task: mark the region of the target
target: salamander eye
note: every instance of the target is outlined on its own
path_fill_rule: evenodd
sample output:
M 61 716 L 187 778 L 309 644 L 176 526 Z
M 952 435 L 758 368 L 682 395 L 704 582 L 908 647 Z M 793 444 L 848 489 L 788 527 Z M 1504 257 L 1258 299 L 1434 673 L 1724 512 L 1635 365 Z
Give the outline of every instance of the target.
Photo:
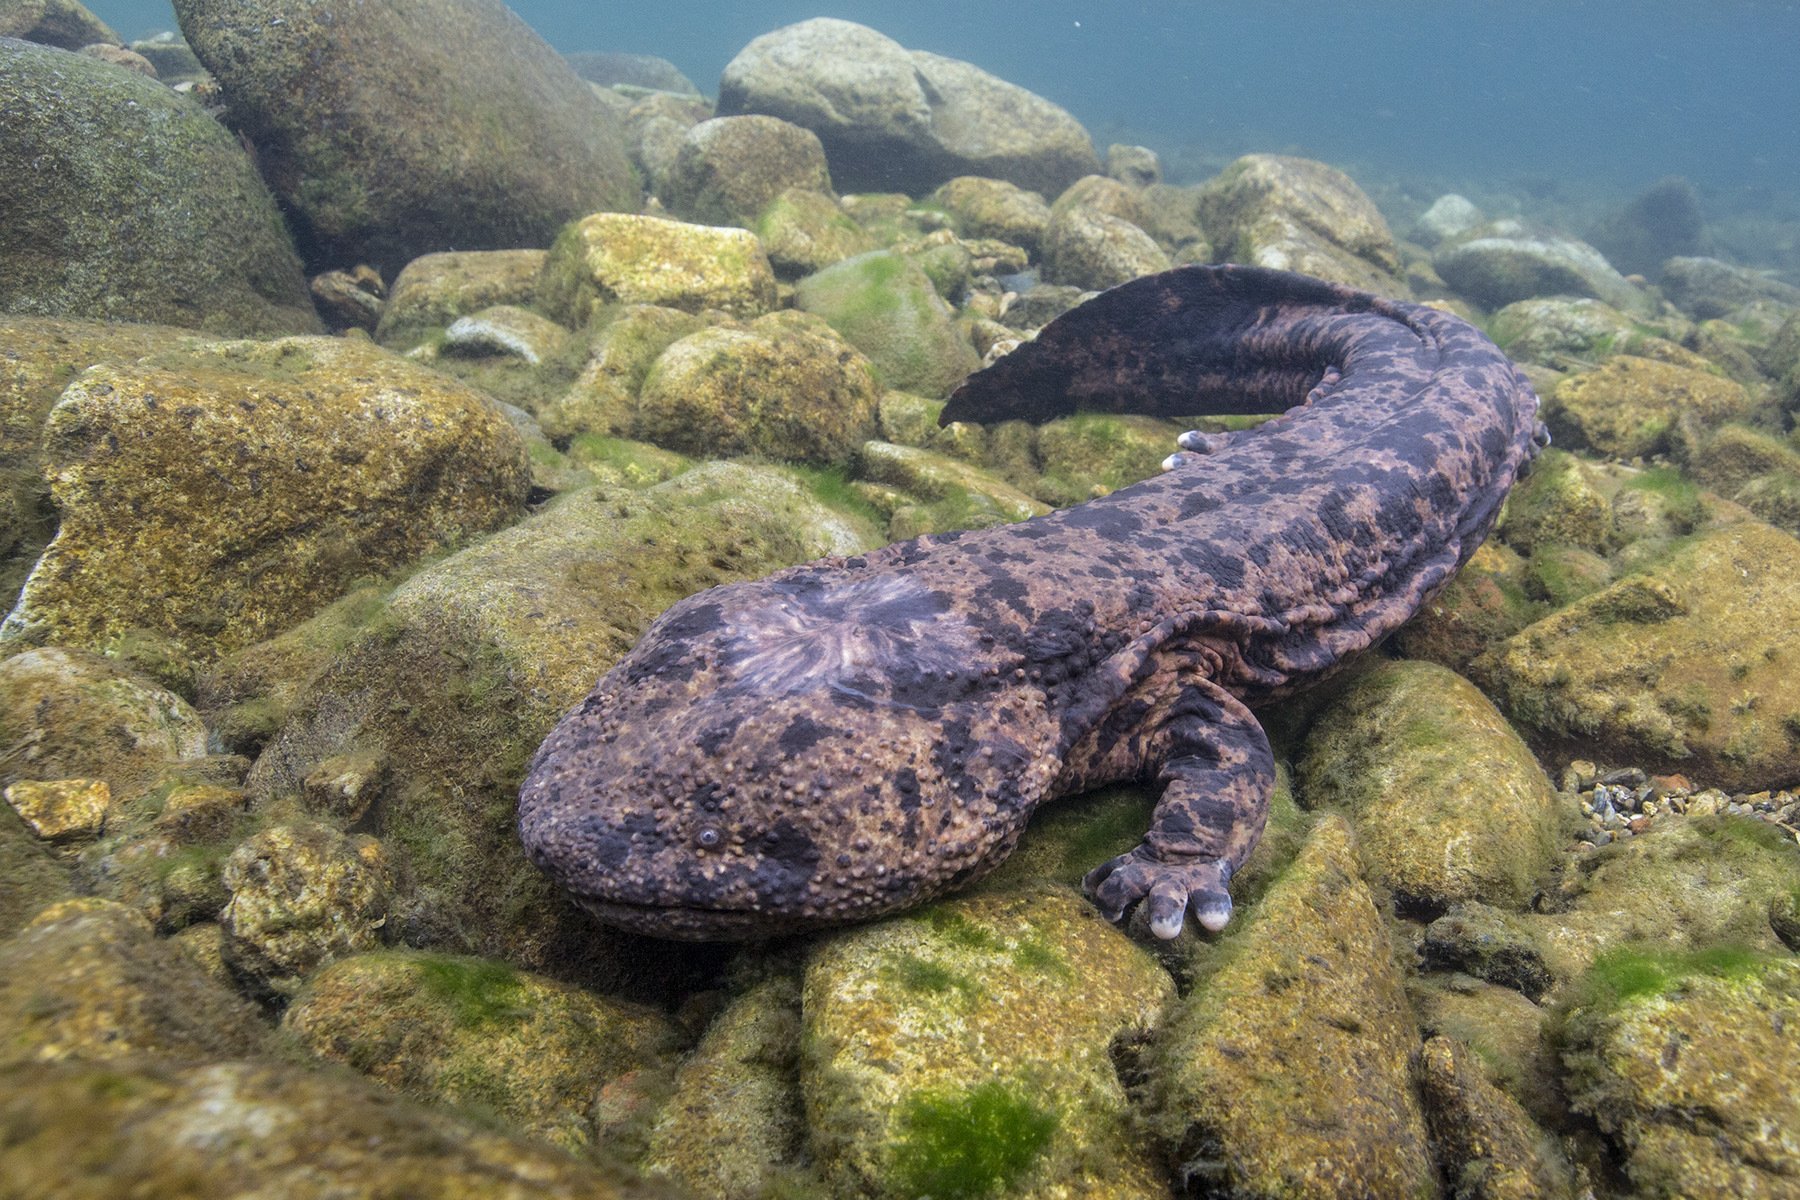
M 707 850 L 716 849 L 723 843 L 724 837 L 721 831 L 717 827 L 708 825 L 702 827 L 695 832 L 692 839 L 695 846 L 700 849 Z

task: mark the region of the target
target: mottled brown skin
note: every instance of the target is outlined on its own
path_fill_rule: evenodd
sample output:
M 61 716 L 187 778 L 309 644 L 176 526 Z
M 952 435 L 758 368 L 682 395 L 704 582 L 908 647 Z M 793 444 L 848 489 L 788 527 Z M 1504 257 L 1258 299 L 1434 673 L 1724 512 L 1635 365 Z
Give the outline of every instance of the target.
M 1291 411 L 1241 435 L 1186 435 L 1168 473 L 1075 508 L 997 529 L 932 536 L 710 590 L 674 605 L 542 744 L 522 791 L 518 822 L 529 856 L 604 922 L 675 939 L 753 938 L 872 917 L 916 904 L 973 880 L 1006 858 L 1038 803 L 1115 780 L 1156 779 L 1163 792 L 1143 844 L 1089 874 L 1088 893 L 1111 920 L 1143 900 L 1157 936 L 1175 937 L 1189 911 L 1212 930 L 1230 919 L 1229 880 L 1259 839 L 1273 780 L 1272 754 L 1252 709 L 1317 679 L 1395 629 L 1443 586 L 1488 532 L 1508 489 L 1542 442 L 1535 397 L 1505 356 L 1457 317 L 1288 274 L 1243 267 L 1188 267 L 1127 283 L 1057 319 L 1036 340 L 965 382 L 947 405 L 944 420 L 1046 419 L 1081 408 L 1183 413 Z

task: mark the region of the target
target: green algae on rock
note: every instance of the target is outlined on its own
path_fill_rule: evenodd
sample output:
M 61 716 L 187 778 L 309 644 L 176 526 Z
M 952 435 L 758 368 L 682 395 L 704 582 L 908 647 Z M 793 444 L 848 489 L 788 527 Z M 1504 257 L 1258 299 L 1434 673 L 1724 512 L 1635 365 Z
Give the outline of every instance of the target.
M 879 392 L 869 360 L 821 319 L 785 311 L 763 317 L 744 328 L 716 327 L 697 331 L 667 346 L 644 377 L 630 431 L 633 436 L 679 452 L 723 457 L 753 453 L 771 459 L 827 465 L 842 464 L 874 429 Z
M 361 576 L 388 570 L 513 519 L 522 509 L 529 477 L 524 444 L 494 403 L 471 389 L 368 344 L 346 339 L 285 339 L 269 343 L 218 343 L 152 357 L 130 367 L 94 367 L 67 388 L 46 424 L 45 458 L 61 523 L 0 633 L 13 644 L 52 641 L 97 648 L 146 627 L 178 641 L 187 655 L 203 660 L 270 635 L 310 615 Z
M 901 255 L 882 249 L 844 260 L 802 279 L 796 287 L 795 306 L 820 316 L 872 360 L 884 386 L 935 397 L 943 394 L 980 364 L 974 350 L 953 321 L 951 312 L 922 268 Z
M 1534 1123 L 1517 1102 L 1485 1079 L 1468 1047 L 1438 1035 L 1427 1040 L 1422 1050 L 1420 1075 L 1433 1151 L 1449 1177 L 1452 1195 L 1459 1200 L 1572 1200 L 1576 1194 L 1572 1169 L 1554 1139 Z
M 527 305 L 535 298 L 539 279 L 548 255 L 544 249 L 439 252 L 421 255 L 405 265 L 394 279 L 374 335 L 379 344 L 400 351 L 411 349 L 435 331 L 451 324 L 457 318 L 496 305 Z
M 1800 598 L 1790 584 L 1800 570 L 1800 541 L 1769 526 L 1748 522 L 1699 533 L 1642 572 L 1619 580 L 1532 625 L 1476 660 L 1470 668 L 1504 711 L 1546 744 L 1594 757 L 1687 773 L 1714 786 L 1749 790 L 1786 785 L 1800 778 L 1800 688 L 1794 680 L 1792 630 L 1800 627 Z
M 1591 1116 L 1624 1157 L 1624 1171 L 1642 1196 L 1714 1195 L 1755 1198 L 1791 1196 L 1800 1177 L 1800 1094 L 1792 1084 L 1800 1068 L 1800 966 L 1790 954 L 1769 955 L 1722 948 L 1690 955 L 1620 947 L 1598 959 L 1562 1012 L 1556 1036 L 1567 1068 L 1566 1083 L 1575 1110 Z
M 37 838 L 10 807 L 0 807 L 0 938 L 8 937 L 43 909 L 74 895 L 70 869 Z
M 559 442 L 583 434 L 628 436 L 636 423 L 639 391 L 654 362 L 671 344 L 708 326 L 704 317 L 666 306 L 647 304 L 626 304 L 617 309 L 594 334 L 585 362 L 570 389 L 547 404 L 539 415 L 546 435 Z
M 0 946 L 0 1061 L 9 1064 L 74 1060 L 108 1062 L 143 1056 L 174 1060 L 202 1061 L 251 1056 L 267 1051 L 267 1031 L 256 1008 L 211 978 L 171 942 L 157 937 L 142 916 L 118 903 L 83 897 L 50 905 Z
M 1390 645 L 1403 657 L 1435 662 L 1460 673 L 1482 652 L 1525 628 L 1542 614 L 1542 608 L 1525 593 L 1525 560 L 1504 544 L 1492 539 L 1479 548 L 1443 591 L 1396 632 Z
M 824 152 L 817 136 L 806 129 L 771 116 L 721 116 L 697 123 L 686 131 L 658 195 L 674 215 L 700 224 L 751 227 L 760 212 L 782 193 L 792 188 L 831 197 L 831 182 Z
M 1542 453 L 1528 476 L 1510 493 L 1499 526 L 1499 534 L 1506 544 L 1520 553 L 1529 554 L 1544 545 L 1570 545 L 1598 553 L 1611 552 L 1618 543 L 1601 467 L 1553 447 Z
M 677 1042 L 673 1024 L 657 1012 L 599 996 L 489 960 L 392 950 L 339 959 L 312 976 L 283 1016 L 282 1028 L 320 1058 L 342 1063 L 418 1101 L 489 1111 L 517 1130 L 579 1153 L 593 1144 L 589 1110 L 595 1090 L 611 1078 L 656 1064 Z
M 1533 297 L 1564 295 L 1595 297 L 1626 313 L 1649 314 L 1654 308 L 1646 292 L 1628 282 L 1592 246 L 1571 237 L 1534 231 L 1513 219 L 1481 225 L 1436 250 L 1432 263 L 1447 284 L 1473 302 L 1494 310 Z
M 1035 447 L 1042 466 L 1042 481 L 1033 494 L 1056 505 L 1077 504 L 1158 474 L 1163 461 L 1174 451 L 1175 441 L 1184 427 L 1169 421 L 1133 414 L 1083 413 L 1044 424 L 1036 430 Z
M 1288 156 L 1257 154 L 1240 157 L 1201 189 L 1197 201 L 1198 220 L 1215 243 L 1215 253 L 1223 260 L 1294 271 L 1403 299 L 1408 292 L 1398 276 L 1400 258 L 1393 236 L 1376 206 L 1347 175 L 1322 163 Z
M 785 279 L 796 279 L 847 258 L 875 249 L 874 239 L 843 211 L 837 200 L 828 194 L 801 188 L 787 188 L 767 203 L 751 224 L 778 275 Z
M 930 200 L 949 212 L 963 235 L 980 238 L 991 238 L 1017 246 L 1035 254 L 1039 250 L 1050 220 L 1050 208 L 1041 195 L 1002 180 L 976 176 L 959 176 L 941 184 Z
M 1388 662 L 1357 678 L 1315 721 L 1298 768 L 1300 794 L 1311 807 L 1342 806 L 1358 831 L 1357 842 L 1372 881 L 1392 890 L 1401 906 L 1435 912 L 1471 899 L 1516 909 L 1526 908 L 1557 858 L 1560 830 L 1554 791 L 1532 754 L 1489 701 L 1469 682 L 1436 663 Z
M 538 285 L 538 302 L 545 312 L 569 328 L 580 328 L 601 308 L 612 303 L 661 305 L 692 312 L 713 309 L 748 319 L 776 307 L 776 283 L 773 271 L 755 235 L 746 230 L 695 224 L 646 215 L 597 213 L 568 225 L 552 245 Z
M 1216 962 L 1175 1008 L 1153 1050 L 1156 1099 L 1181 1174 L 1191 1189 L 1238 1197 L 1337 1196 L 1431 1197 L 1437 1194 L 1437 1177 L 1409 1064 L 1420 1040 L 1380 913 L 1362 880 L 1348 826 L 1336 816 L 1321 818 L 1298 857 L 1217 951 Z
M 0 310 L 37 315 L 164 323 L 233 336 L 262 336 L 319 331 L 304 279 L 274 202 L 238 142 L 199 105 L 153 80 L 82 55 L 0 37 L 0 212 Z M 120 244 L 121 227 L 131 230 L 129 247 Z
M 1044 275 L 1055 282 L 1098 291 L 1143 275 L 1165 270 L 1171 265 L 1166 254 L 1142 227 L 1147 218 L 1135 192 L 1115 180 L 1093 175 L 1077 181 L 1055 200 L 1042 241 Z
M 144 1195 L 279 1196 L 305 1200 L 381 1200 L 399 1196 L 427 1200 L 649 1200 L 669 1192 L 571 1157 L 534 1139 L 501 1136 L 453 1116 L 418 1107 L 346 1072 L 324 1073 L 282 1065 L 236 1062 L 186 1066 L 139 1064 L 34 1064 L 0 1069 L 0 1177 L 22 1194 L 81 1200 L 111 1200 L 126 1186 Z
M 597 210 L 635 210 L 640 198 L 618 123 L 571 68 L 500 0 L 408 0 L 347 8 L 299 6 L 280 0 L 178 0 L 175 13 L 195 53 L 219 81 L 233 125 L 257 145 L 260 167 L 292 218 L 303 255 L 314 268 L 370 263 L 390 274 L 421 254 L 437 250 L 543 247 L 566 222 Z
M 933 451 L 873 440 L 862 443 L 857 458 L 858 492 L 888 518 L 890 539 L 899 540 L 932 532 L 986 527 L 1022 520 L 1048 512 L 1049 507 L 984 470 Z
M 802 1084 L 812 1143 L 834 1192 L 898 1198 L 922 1195 L 972 1198 L 1067 1193 L 1124 1198 L 1166 1195 L 1167 1185 L 1129 1114 L 1129 1105 L 1109 1054 L 1114 1043 L 1140 1038 L 1155 1028 L 1173 987 L 1151 956 L 1104 923 L 1072 889 L 1044 888 L 1021 893 L 968 897 L 840 935 L 817 946 L 805 972 Z
M 1749 415 L 1752 400 L 1741 384 L 1710 372 L 1621 353 L 1594 370 L 1567 379 L 1550 394 L 1543 417 L 1559 442 L 1621 459 L 1645 457 L 1671 448 L 1679 426 L 1688 422 L 1703 430 Z

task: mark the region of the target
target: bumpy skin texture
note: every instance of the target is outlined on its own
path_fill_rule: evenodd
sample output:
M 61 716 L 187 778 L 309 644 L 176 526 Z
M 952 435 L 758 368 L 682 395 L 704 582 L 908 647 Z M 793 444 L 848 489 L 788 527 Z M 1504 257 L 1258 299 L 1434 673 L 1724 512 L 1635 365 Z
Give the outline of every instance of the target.
M 1280 272 L 1238 267 L 1188 267 L 1123 284 L 1056 320 L 1037 339 L 964 383 L 945 409 L 944 420 L 1046 419 L 1080 408 L 1178 413 L 1291 411 L 1244 434 L 1186 436 L 1169 472 L 1086 504 L 1003 528 L 927 537 L 711 590 L 675 604 L 540 747 L 520 796 L 520 831 L 529 855 L 603 922 L 674 939 L 754 938 L 875 916 L 921 902 L 974 879 L 1006 858 L 1038 803 L 1118 779 L 1156 779 L 1164 788 L 1143 844 L 1089 874 L 1088 892 L 1110 919 L 1145 900 L 1154 934 L 1173 938 L 1189 913 L 1214 930 L 1230 919 L 1229 880 L 1259 839 L 1274 775 L 1270 746 L 1250 710 L 1320 678 L 1400 625 L 1450 579 L 1489 530 L 1507 491 L 1543 440 L 1535 396 L 1509 361 L 1475 329 L 1451 315 Z

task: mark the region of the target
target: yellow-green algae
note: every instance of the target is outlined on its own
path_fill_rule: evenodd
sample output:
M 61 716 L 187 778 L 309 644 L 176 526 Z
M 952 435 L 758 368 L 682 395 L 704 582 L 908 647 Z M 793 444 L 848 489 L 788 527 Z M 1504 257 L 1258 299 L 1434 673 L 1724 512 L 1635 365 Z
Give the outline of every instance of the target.
M 1574 1200 L 1574 1174 L 1554 1138 L 1537 1126 L 1515 1100 L 1486 1080 L 1468 1047 L 1438 1035 L 1427 1040 L 1421 1054 L 1420 1077 L 1433 1149 L 1458 1200 Z
M 1620 459 L 1647 456 L 1669 448 L 1671 433 L 1679 421 L 1692 420 L 1702 427 L 1713 427 L 1747 414 L 1753 403 L 1742 385 L 1711 372 L 1628 355 L 1616 355 L 1594 370 L 1566 379 L 1547 397 L 1544 419 L 1560 442 Z
M 538 287 L 538 304 L 550 317 L 571 328 L 582 327 L 599 308 L 612 303 L 660 305 L 693 312 L 714 308 L 739 317 L 754 317 L 776 307 L 776 280 L 758 239 L 747 230 L 691 224 L 648 215 L 597 213 L 566 226 L 550 249 Z
M 923 270 L 907 258 L 891 251 L 874 251 L 840 261 L 801 280 L 795 291 L 795 307 L 819 315 L 872 361 L 883 386 L 939 397 L 980 364 L 977 356 Z
M 1167 1189 L 1133 1120 L 1108 1050 L 1119 1037 L 1137 1037 L 1154 1028 L 1172 985 L 1148 955 L 1106 924 L 1072 890 L 1039 887 L 1030 891 L 962 898 L 838 936 L 816 947 L 805 973 L 801 1085 L 814 1149 L 835 1192 L 911 1198 L 925 1185 L 967 1196 L 1039 1195 L 1057 1191 L 1112 1197 L 1163 1195 Z

